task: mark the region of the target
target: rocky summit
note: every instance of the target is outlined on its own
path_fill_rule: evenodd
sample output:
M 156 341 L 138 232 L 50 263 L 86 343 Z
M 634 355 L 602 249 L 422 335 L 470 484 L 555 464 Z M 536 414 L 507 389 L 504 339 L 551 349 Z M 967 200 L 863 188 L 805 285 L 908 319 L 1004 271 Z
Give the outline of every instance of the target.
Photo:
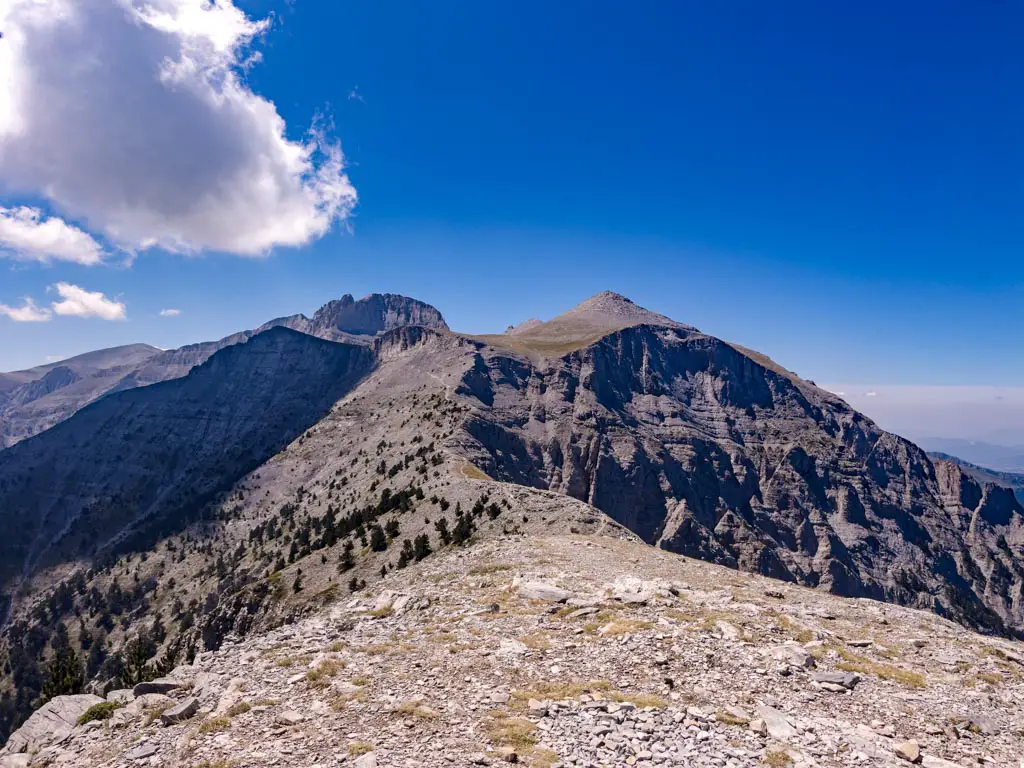
M 764 356 L 605 292 L 548 321 L 530 320 L 494 336 L 454 333 L 430 305 L 390 294 L 331 302 L 309 319 L 297 314 L 223 340 L 165 353 L 142 348 L 110 389 L 0 453 L 0 578 L 5 663 L 0 728 L 9 739 L 0 765 L 352 766 L 482 765 L 515 762 L 540 766 L 1018 765 L 1024 735 L 1018 704 L 1024 682 L 1024 512 L 1011 490 L 926 453 Z M 3 376 L 6 394 L 47 377 L 37 371 Z M 85 374 L 69 364 L 38 392 Z

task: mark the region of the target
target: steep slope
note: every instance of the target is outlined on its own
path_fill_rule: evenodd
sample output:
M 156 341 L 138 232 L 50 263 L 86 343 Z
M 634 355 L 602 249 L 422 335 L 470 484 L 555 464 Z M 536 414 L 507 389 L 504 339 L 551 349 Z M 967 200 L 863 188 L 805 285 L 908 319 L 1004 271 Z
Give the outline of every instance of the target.
M 137 344 L 95 351 L 28 370 L 0 374 L 0 449 L 51 426 L 79 408 L 110 390 L 125 373 L 144 363 L 160 353 L 160 349 L 142 344 Z
M 182 379 L 139 390 L 113 394 L 84 409 L 72 419 L 0 454 L 0 582 L 9 587 L 12 579 L 40 568 L 116 549 L 115 541 L 145 549 L 194 518 L 207 500 L 262 463 L 315 422 L 372 367 L 373 355 L 366 347 L 332 343 L 284 329 L 274 329 L 253 337 L 248 343 L 225 348 Z
M 164 351 L 145 345 L 135 345 L 89 353 L 72 359 L 26 371 L 0 375 L 0 449 L 45 430 L 64 420 L 89 403 L 107 394 L 179 378 L 220 350 L 241 343 L 268 329 L 283 327 L 329 340 L 369 345 L 376 335 L 402 326 L 415 325 L 447 330 L 447 326 L 439 311 L 424 302 L 393 294 L 371 294 L 357 301 L 347 295 L 320 308 L 311 320 L 300 314 L 272 320 L 255 329 L 238 332 L 216 341 L 202 342 Z

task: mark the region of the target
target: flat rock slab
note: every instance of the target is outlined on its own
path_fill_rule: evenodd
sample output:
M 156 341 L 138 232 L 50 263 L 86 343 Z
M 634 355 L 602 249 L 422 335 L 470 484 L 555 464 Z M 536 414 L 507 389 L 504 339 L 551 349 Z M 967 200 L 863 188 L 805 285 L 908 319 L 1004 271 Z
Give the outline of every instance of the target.
M 36 752 L 65 738 L 77 724 L 77 720 L 92 706 L 103 703 L 105 699 L 89 694 L 56 696 L 34 712 L 22 726 L 11 735 L 5 748 L 8 753 Z
M 133 696 L 138 697 L 147 694 L 167 694 L 182 687 L 183 683 L 179 681 L 168 678 L 158 678 L 154 680 L 137 684 L 132 690 Z
M 198 712 L 200 704 L 198 698 L 193 697 L 186 700 L 176 706 L 164 711 L 160 716 L 160 720 L 165 726 L 175 724 L 191 718 Z
M 797 729 L 790 724 L 787 717 L 783 712 L 768 706 L 758 706 L 756 712 L 759 718 L 764 722 L 768 735 L 775 739 L 784 742 L 791 740 L 798 735 Z
M 848 689 L 853 689 L 861 680 L 860 676 L 855 673 L 849 672 L 816 672 L 812 674 L 812 678 L 815 682 L 820 683 L 838 685 Z
M 530 581 L 526 582 L 520 582 L 517 586 L 519 593 L 524 597 L 529 599 L 560 603 L 565 602 L 574 596 L 574 593 L 545 582 L 535 581 Z
M 158 752 L 158 746 L 151 744 L 144 744 L 133 748 L 124 754 L 125 758 L 129 760 L 136 761 L 143 760 L 151 757 Z

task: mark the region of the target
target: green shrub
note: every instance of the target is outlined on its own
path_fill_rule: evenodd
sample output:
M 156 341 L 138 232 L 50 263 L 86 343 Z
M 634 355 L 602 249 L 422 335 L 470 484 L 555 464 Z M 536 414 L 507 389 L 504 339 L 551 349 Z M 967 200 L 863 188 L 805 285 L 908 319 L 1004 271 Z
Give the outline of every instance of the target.
M 91 706 L 82 714 L 77 723 L 81 725 L 94 721 L 103 721 L 109 719 L 117 709 L 121 708 L 123 704 L 119 702 L 111 701 L 106 701 Z

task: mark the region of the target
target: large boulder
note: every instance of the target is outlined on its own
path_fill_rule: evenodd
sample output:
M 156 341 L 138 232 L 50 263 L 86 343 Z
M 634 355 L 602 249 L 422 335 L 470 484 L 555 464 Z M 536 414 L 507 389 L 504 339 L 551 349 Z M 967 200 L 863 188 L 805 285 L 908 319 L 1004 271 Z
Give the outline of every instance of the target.
M 91 694 L 57 696 L 35 711 L 23 725 L 10 736 L 2 752 L 4 754 L 14 754 L 38 751 L 67 737 L 76 725 L 79 718 L 92 706 L 103 703 L 104 699 Z

